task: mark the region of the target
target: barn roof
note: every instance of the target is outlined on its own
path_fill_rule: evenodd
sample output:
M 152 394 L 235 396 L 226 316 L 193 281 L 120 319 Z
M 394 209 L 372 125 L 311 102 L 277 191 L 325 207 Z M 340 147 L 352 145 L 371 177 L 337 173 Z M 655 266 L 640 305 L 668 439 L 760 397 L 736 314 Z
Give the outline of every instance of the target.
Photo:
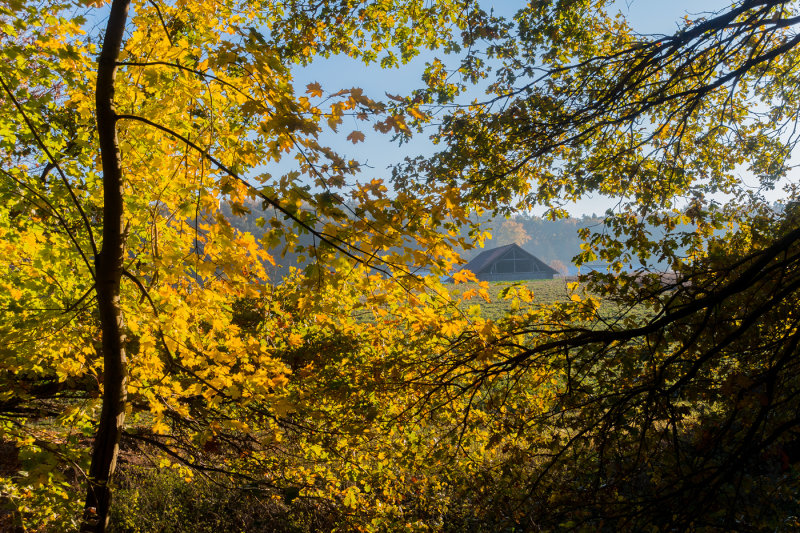
M 538 271 L 554 274 L 558 274 L 558 272 L 539 259 L 523 249 L 518 245 L 514 243 L 496 248 L 483 251 L 460 269 L 458 270 L 469 270 L 474 273 L 477 274 L 490 267 L 493 263 L 501 258 L 507 253 L 513 249 L 533 259 L 538 267 Z

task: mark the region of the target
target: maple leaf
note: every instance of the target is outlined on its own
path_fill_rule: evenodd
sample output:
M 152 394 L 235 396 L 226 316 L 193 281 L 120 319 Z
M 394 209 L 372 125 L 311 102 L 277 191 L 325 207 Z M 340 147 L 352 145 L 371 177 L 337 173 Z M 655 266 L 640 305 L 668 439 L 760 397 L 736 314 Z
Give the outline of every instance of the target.
M 352 131 L 346 138 L 346 139 L 354 144 L 357 144 L 358 142 L 362 142 L 365 140 L 365 136 L 362 132 L 358 131 Z
M 314 82 L 306 85 L 306 93 L 310 94 L 316 97 L 323 97 L 323 92 L 322 87 L 319 82 Z
M 455 283 L 465 283 L 470 281 L 475 282 L 477 281 L 475 274 L 469 270 L 464 269 L 454 273 L 452 277 Z

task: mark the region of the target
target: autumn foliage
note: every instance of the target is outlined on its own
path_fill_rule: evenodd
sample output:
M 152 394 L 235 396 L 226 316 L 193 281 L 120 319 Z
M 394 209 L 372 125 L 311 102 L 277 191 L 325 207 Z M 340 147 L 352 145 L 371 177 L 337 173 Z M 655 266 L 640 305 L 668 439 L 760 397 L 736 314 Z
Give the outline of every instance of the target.
M 0 446 L 0 529 L 105 531 L 114 508 L 146 510 L 135 490 L 166 479 L 171 494 L 240 494 L 274 521 L 242 521 L 238 527 L 277 529 L 396 530 L 783 530 L 795 525 L 798 445 L 798 309 L 800 233 L 791 173 L 796 121 L 797 7 L 791 2 L 749 0 L 703 18 L 684 21 L 675 36 L 641 37 L 601 1 L 531 2 L 512 20 L 500 19 L 469 0 L 165 2 L 9 2 L 0 6 Z M 543 209 L 550 218 L 565 216 L 564 203 L 598 193 L 618 199 L 600 227 L 583 229 L 578 264 L 601 259 L 611 269 L 563 285 L 562 297 L 545 299 L 527 284 L 507 286 L 496 297 L 505 302 L 502 317 L 485 312 L 494 290 L 464 270 L 454 275 L 456 286 L 439 281 L 460 263 L 459 250 L 482 244 L 486 235 L 474 222 L 484 215 Z M 436 50 L 413 95 L 332 86 L 324 79 L 297 87 L 292 69 L 337 54 L 377 68 L 394 68 L 426 50 Z M 359 148 L 369 135 L 401 142 L 432 130 L 437 153 L 399 163 L 392 172 L 366 166 Z M 256 212 L 259 232 L 240 231 L 234 219 Z M 299 256 L 300 268 L 275 276 L 284 255 Z M 502 229 L 514 241 L 531 237 L 511 220 Z M 762 192 L 785 184 L 784 202 L 776 206 Z M 145 527 L 117 513 L 119 530 Z M 465 102 L 477 84 L 486 91 L 485 101 Z M 753 191 L 737 175 L 744 167 L 759 187 Z M 334 137 L 356 156 L 328 147 Z

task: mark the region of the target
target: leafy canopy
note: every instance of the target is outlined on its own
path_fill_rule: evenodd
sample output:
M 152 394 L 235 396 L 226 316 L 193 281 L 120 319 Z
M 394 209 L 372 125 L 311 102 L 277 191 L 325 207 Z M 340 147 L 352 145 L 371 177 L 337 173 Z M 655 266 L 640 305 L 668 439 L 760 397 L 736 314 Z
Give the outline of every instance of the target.
M 113 79 L 116 145 L 122 177 L 117 286 L 121 346 L 123 444 L 187 477 L 203 476 L 263 493 L 286 509 L 301 502 L 338 509 L 335 527 L 351 529 L 654 528 L 780 528 L 793 509 L 798 418 L 798 224 L 790 171 L 796 124 L 797 7 L 793 2 L 748 0 L 686 23 L 673 36 L 640 36 L 602 1 L 532 1 L 508 21 L 488 15 L 467 1 L 409 2 L 221 2 L 213 5 L 150 2 L 132 3 Z M 0 426 L 4 443 L 12 442 L 16 461 L 0 479 L 3 500 L 24 527 L 75 528 L 80 518 L 76 491 L 91 463 L 88 448 L 110 389 L 101 287 L 94 281 L 104 266 L 110 199 L 96 95 L 98 36 L 87 21 L 107 15 L 103 4 L 14 2 L 0 12 L 1 141 Z M 612 270 L 567 285 L 560 301 L 544 301 L 528 286 L 507 287 L 508 314 L 488 319 L 480 306 L 491 297 L 485 283 L 457 290 L 409 275 L 419 265 L 443 275 L 455 265 L 461 230 L 475 215 L 544 206 L 552 217 L 562 216 L 564 203 L 597 193 L 620 199 L 597 232 L 587 229 L 578 263 L 601 258 Z M 290 66 L 341 53 L 388 67 L 436 45 L 463 55 L 454 72 L 445 61 L 431 60 L 420 92 L 381 101 L 357 88 L 293 87 Z M 438 154 L 397 166 L 391 182 L 322 144 L 322 130 L 336 131 L 356 146 L 368 132 L 343 127 L 351 122 L 403 138 L 436 117 Z M 277 283 L 269 275 L 283 248 L 307 256 L 306 267 Z M 223 203 L 236 216 L 261 208 L 260 235 L 237 230 L 223 213 Z M 468 85 L 484 79 L 490 85 L 485 101 L 458 104 Z M 788 182 L 784 206 L 772 207 L 761 192 Z M 271 165 L 288 158 L 296 162 L 292 173 L 269 175 Z M 744 168 L 758 184 L 754 190 L 738 178 Z M 665 262 L 675 274 L 666 278 L 655 268 Z M 89 494 L 106 485 L 89 480 Z M 477 281 L 466 271 L 456 281 Z

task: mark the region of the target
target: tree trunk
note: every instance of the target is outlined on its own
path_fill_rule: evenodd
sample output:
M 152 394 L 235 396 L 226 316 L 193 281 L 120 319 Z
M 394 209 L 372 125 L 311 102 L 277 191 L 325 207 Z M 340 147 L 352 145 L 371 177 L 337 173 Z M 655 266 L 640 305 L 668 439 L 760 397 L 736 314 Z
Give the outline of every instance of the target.
M 102 248 L 96 260 L 96 292 L 102 332 L 103 374 L 103 403 L 89 471 L 89 483 L 84 512 L 83 531 L 102 532 L 106 530 L 111 499 L 109 483 L 115 470 L 121 434 L 124 426 L 127 380 L 127 360 L 124 346 L 123 319 L 120 306 L 120 286 L 123 263 L 124 244 L 123 225 L 123 192 L 119 150 L 116 132 L 116 114 L 114 108 L 114 82 L 117 60 L 121 46 L 130 0 L 113 0 L 99 60 L 96 90 L 96 114 L 102 166 L 104 195 Z

